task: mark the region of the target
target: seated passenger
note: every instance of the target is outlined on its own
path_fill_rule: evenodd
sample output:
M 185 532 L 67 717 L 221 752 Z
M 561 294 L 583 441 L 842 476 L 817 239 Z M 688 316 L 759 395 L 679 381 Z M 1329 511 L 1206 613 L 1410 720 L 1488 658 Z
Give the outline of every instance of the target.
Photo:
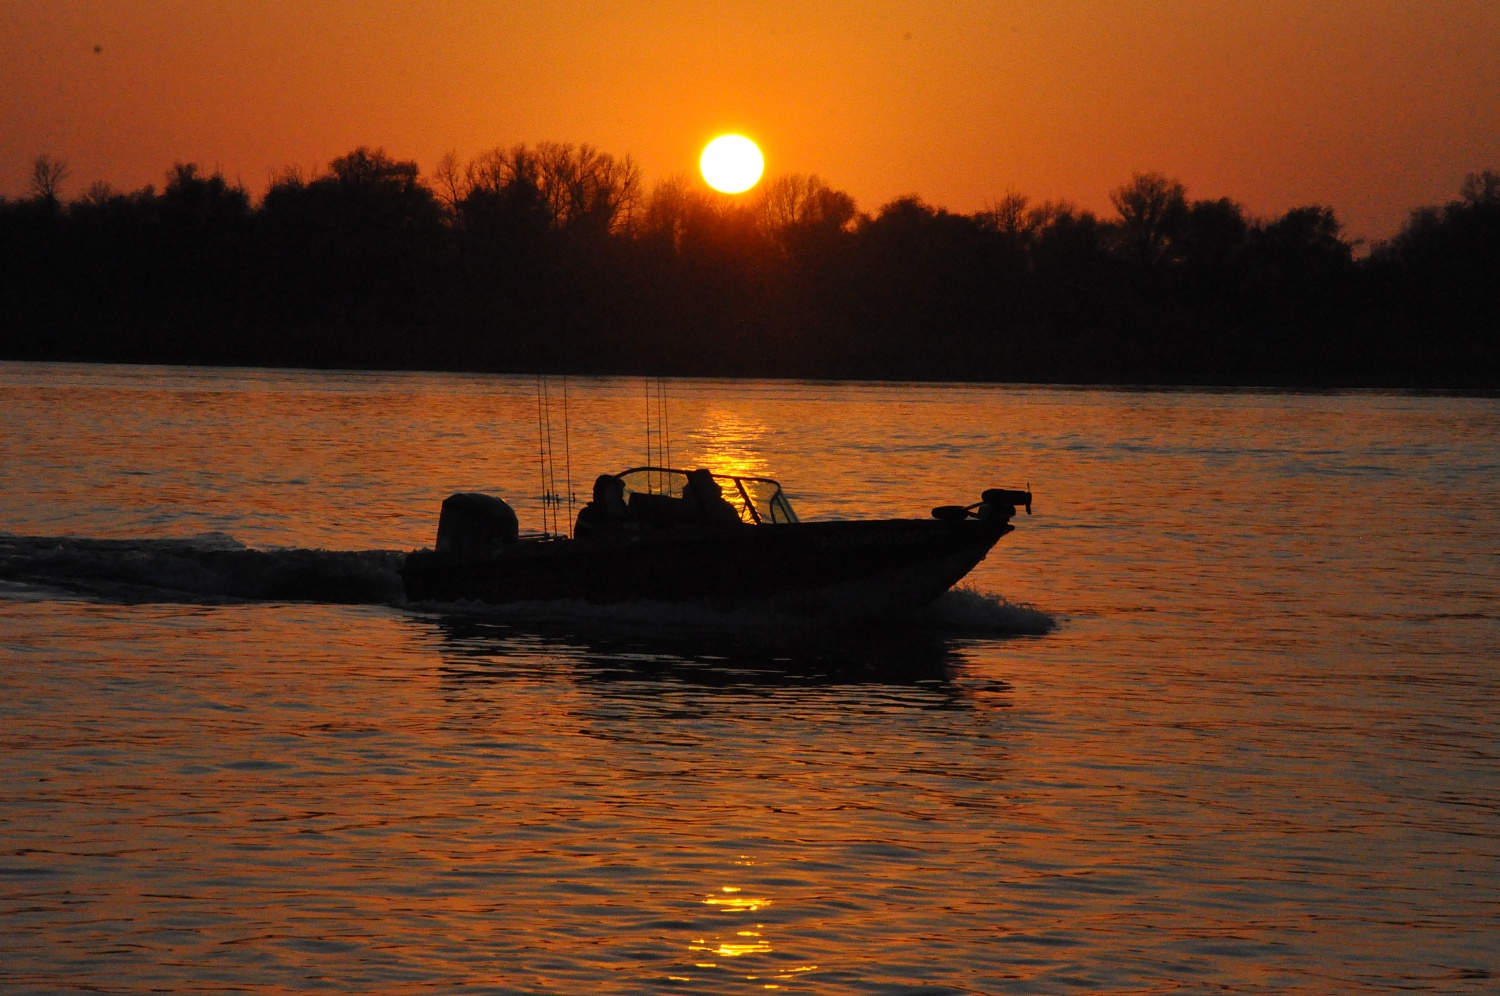
M 625 484 L 618 476 L 603 473 L 594 482 L 592 500 L 580 510 L 574 529 L 574 538 L 582 538 L 620 527 L 627 515 L 627 508 L 624 498 Z
M 702 521 L 717 524 L 741 524 L 741 519 L 733 505 L 723 498 L 722 489 L 709 470 L 701 468 L 688 472 L 682 494 L 683 500 L 695 517 Z

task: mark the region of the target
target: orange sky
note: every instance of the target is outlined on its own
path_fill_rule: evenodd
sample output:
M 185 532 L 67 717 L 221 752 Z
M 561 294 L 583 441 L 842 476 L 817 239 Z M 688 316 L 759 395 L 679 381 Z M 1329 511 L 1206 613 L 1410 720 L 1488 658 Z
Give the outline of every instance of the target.
M 68 197 L 100 179 L 124 189 L 157 182 L 173 161 L 194 161 L 240 180 L 258 197 L 272 172 L 291 164 L 309 171 L 363 143 L 430 167 L 449 148 L 464 156 L 498 145 L 545 140 L 584 142 L 637 157 L 649 181 L 694 169 L 703 142 L 724 129 L 744 131 L 765 149 L 768 173 L 813 172 L 854 195 L 865 211 L 912 191 L 952 210 L 971 212 L 1011 190 L 1109 212 L 1108 192 L 1138 170 L 1157 169 L 1184 180 L 1191 196 L 1232 196 L 1262 215 L 1313 201 L 1333 205 L 1355 236 L 1389 236 L 1412 207 L 1451 200 L 1466 172 L 1500 165 L 1500 4 L 1490 0 L 1175 2 L 812 3 L 430 3 L 3 0 L 0 4 L 0 194 L 23 194 L 32 158 L 44 151 L 69 163 Z

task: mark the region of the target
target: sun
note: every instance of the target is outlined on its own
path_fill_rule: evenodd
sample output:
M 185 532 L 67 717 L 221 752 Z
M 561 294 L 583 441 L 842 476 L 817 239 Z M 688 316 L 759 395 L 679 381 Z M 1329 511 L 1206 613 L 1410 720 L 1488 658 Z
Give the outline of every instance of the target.
M 707 184 L 722 193 L 735 194 L 749 190 L 759 181 L 764 169 L 764 158 L 755 143 L 743 136 L 730 134 L 717 137 L 705 147 L 700 159 L 700 170 Z

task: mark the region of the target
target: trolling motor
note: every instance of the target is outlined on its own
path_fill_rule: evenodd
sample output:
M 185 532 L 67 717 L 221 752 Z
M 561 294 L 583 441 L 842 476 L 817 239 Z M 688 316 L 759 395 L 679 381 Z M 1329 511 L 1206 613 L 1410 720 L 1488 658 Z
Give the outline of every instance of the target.
M 1023 506 L 1028 515 L 1032 514 L 1032 494 L 1028 486 L 1028 490 L 989 489 L 982 492 L 981 501 L 969 506 L 948 505 L 932 508 L 932 517 L 946 521 L 959 521 L 971 518 L 987 521 L 994 520 L 1007 521 L 1016 514 L 1016 506 Z

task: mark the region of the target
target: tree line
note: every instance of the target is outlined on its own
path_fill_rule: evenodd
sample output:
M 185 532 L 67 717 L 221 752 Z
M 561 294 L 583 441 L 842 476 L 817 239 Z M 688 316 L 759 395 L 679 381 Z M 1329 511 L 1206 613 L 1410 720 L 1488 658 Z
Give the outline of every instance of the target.
M 1500 172 L 1473 173 L 1448 205 L 1418 209 L 1396 237 L 1358 253 L 1330 206 L 1312 205 L 1257 219 L 1232 199 L 1192 199 L 1182 183 L 1157 173 L 1138 173 L 1111 194 L 1112 216 L 1011 193 L 973 214 L 953 213 L 907 195 L 868 213 L 816 176 L 784 175 L 734 199 L 679 176 L 646 187 L 634 162 L 585 145 L 546 143 L 493 149 L 463 163 L 450 154 L 429 174 L 378 149 L 357 148 L 312 177 L 287 170 L 256 204 L 244 188 L 192 164 L 175 164 L 162 187 L 120 193 L 101 183 L 65 204 L 66 165 L 44 156 L 36 160 L 30 197 L 0 201 L 0 356 L 11 358 L 499 371 L 1230 385 L 1500 387 Z

